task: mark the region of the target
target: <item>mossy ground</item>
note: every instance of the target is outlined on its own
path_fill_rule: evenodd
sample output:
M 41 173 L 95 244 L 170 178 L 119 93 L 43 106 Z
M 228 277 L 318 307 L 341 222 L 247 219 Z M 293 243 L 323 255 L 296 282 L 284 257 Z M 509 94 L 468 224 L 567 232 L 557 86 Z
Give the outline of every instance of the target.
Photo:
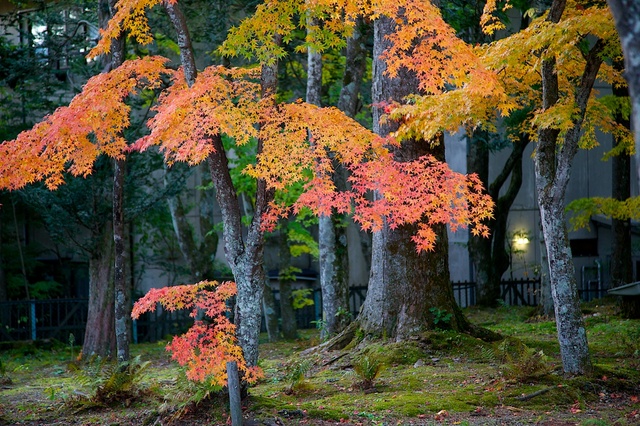
M 449 331 L 425 333 L 405 343 L 371 342 L 343 352 L 303 352 L 319 343 L 317 330 L 304 330 L 296 342 L 262 343 L 260 362 L 266 377 L 250 390 L 250 397 L 246 402 L 245 417 L 267 424 L 309 424 L 325 425 L 338 423 L 372 425 L 421 424 L 497 425 L 502 424 L 593 425 L 640 425 L 640 321 L 619 319 L 612 302 L 598 301 L 584 306 L 589 342 L 594 363 L 594 374 L 588 377 L 566 377 L 562 375 L 554 322 L 533 317 L 531 308 L 466 309 L 465 313 L 472 322 L 498 332 L 509 338 L 501 342 L 488 343 Z M 74 373 L 72 351 L 68 345 L 59 344 L 47 349 L 29 347 L 0 352 L 5 379 L 0 392 L 0 424 L 65 424 L 126 425 L 169 424 L 173 410 L 186 395 L 180 392 L 179 368 L 170 361 L 163 344 L 135 344 L 132 353 L 152 363 L 142 374 L 137 397 L 106 406 L 82 406 L 74 402 L 93 391 Z M 227 424 L 228 416 L 224 398 L 183 410 L 183 417 L 174 424 Z M 362 380 L 352 367 L 364 357 L 381 366 L 372 388 L 362 389 Z M 304 379 L 292 382 L 291 368 L 303 361 L 309 364 Z

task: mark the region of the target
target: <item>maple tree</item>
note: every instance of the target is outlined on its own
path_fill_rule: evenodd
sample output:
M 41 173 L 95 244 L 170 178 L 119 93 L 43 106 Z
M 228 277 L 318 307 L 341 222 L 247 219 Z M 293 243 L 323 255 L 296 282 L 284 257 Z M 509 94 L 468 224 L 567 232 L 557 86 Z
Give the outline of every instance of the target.
M 490 130 L 494 129 L 493 119 L 498 111 L 504 115 L 516 108 L 534 108 L 530 118 L 522 123 L 521 132 L 538 142 L 535 159 L 538 195 L 549 262 L 559 339 L 565 372 L 581 374 L 589 370 L 590 366 L 586 336 L 579 308 L 574 270 L 571 259 L 564 219 L 564 192 L 570 173 L 571 162 L 579 146 L 588 148 L 596 143 L 594 132 L 596 125 L 626 142 L 620 146 L 628 146 L 628 131 L 616 123 L 606 103 L 595 96 L 592 87 L 596 77 L 612 84 L 621 84 L 621 77 L 612 66 L 602 61 L 603 54 L 616 54 L 617 42 L 611 17 L 601 5 L 569 7 L 563 2 L 554 2 L 548 14 L 532 21 L 527 29 L 485 46 L 477 46 L 478 59 L 493 76 L 490 80 L 491 92 L 481 92 L 474 87 L 476 75 L 469 73 L 467 81 L 461 80 L 454 90 L 428 96 L 417 97 L 413 103 L 397 109 L 394 116 L 403 118 L 407 129 L 399 129 L 402 134 L 431 136 L 446 130 L 454 132 L 461 126 L 472 128 L 481 125 Z M 596 37 L 596 43 L 588 44 L 585 33 Z M 531 71 L 542 68 L 542 74 Z
M 101 152 L 121 160 L 130 149 L 143 150 L 157 144 L 169 164 L 179 160 L 194 164 L 207 160 L 223 214 L 226 253 L 238 285 L 236 312 L 238 338 L 248 365 L 256 365 L 261 295 L 264 279 L 262 264 L 262 241 L 264 233 L 275 225 L 278 218 L 307 206 L 318 214 L 354 211 L 354 218 L 363 228 L 379 232 L 384 225 L 392 229 L 416 222 L 413 252 L 432 251 L 437 237 L 433 227 L 446 222 L 452 227 L 471 226 L 474 233 L 487 233 L 482 220 L 490 216 L 491 204 L 477 179 L 455 173 L 429 155 L 424 155 L 407 162 L 396 161 L 392 152 L 399 144 L 392 138 L 380 138 L 334 108 L 321 108 L 305 103 L 275 104 L 272 98 L 275 60 L 279 54 L 277 41 L 289 28 L 279 21 L 277 32 L 262 31 L 259 59 L 264 63 L 260 70 L 210 67 L 195 75 L 186 39 L 182 37 L 184 70 L 174 71 L 164 67 L 165 59 L 153 57 L 128 61 L 106 74 L 94 77 L 68 107 L 61 108 L 31 130 L 0 146 L 3 167 L 0 186 L 15 188 L 43 178 L 52 189 L 62 183 L 62 171 L 67 169 L 75 174 L 87 174 L 96 156 Z M 255 213 L 247 235 L 243 237 L 235 190 L 230 181 L 227 156 L 222 144 L 222 134 L 241 145 L 252 139 L 258 139 L 258 161 L 245 172 L 258 181 Z M 171 79 L 171 86 L 160 96 L 155 116 L 147 122 L 151 132 L 130 147 L 119 134 L 128 123 L 129 108 L 124 101 L 129 94 L 144 88 L 159 88 L 161 77 Z M 122 1 L 117 4 L 117 12 L 92 55 L 108 52 L 111 40 L 120 34 L 121 26 L 139 41 L 148 41 L 143 10 L 156 2 Z M 338 192 L 330 179 L 334 159 L 352 171 L 351 188 Z M 273 192 L 300 182 L 305 183 L 305 191 L 292 206 L 273 200 Z M 253 37 L 256 33 L 241 24 L 224 49 L 230 53 L 239 46 L 256 46 L 254 42 L 244 43 L 239 36 Z M 415 16 L 440 16 L 428 5 L 409 3 Z M 438 90 L 444 79 L 433 79 L 423 85 L 425 90 Z M 460 78 L 458 64 L 439 68 Z M 473 59 L 463 45 L 454 45 L 463 59 Z M 323 34 L 317 42 L 333 43 L 335 39 L 331 32 Z M 388 5 L 377 13 L 398 13 L 398 6 Z M 344 20 L 325 22 L 325 27 L 335 24 L 341 32 Z M 266 21 L 259 7 L 252 21 Z M 346 3 L 347 16 L 356 13 Z M 442 62 L 442 58 L 436 58 L 425 66 Z M 367 195 L 375 191 L 379 196 L 372 200 Z M 414 26 L 403 37 L 422 27 Z M 471 73 L 482 71 L 476 66 Z M 271 2 L 270 11 L 277 10 Z
M 257 366 L 247 366 L 235 334 L 235 327 L 225 315 L 228 311 L 227 300 L 237 294 L 235 283 L 229 282 L 220 283 L 209 281 L 203 281 L 196 284 L 151 289 L 147 294 L 135 302 L 132 312 L 133 319 L 138 319 L 144 312 L 154 312 L 159 304 L 168 311 L 188 309 L 192 318 L 197 318 L 203 315 L 209 320 L 196 319 L 187 332 L 179 336 L 174 336 L 172 340 L 165 348 L 172 353 L 172 358 L 183 366 L 187 366 L 186 376 L 191 380 L 222 387 L 227 384 L 226 363 L 233 360 L 238 364 L 238 368 L 247 382 L 253 383 L 263 375 Z

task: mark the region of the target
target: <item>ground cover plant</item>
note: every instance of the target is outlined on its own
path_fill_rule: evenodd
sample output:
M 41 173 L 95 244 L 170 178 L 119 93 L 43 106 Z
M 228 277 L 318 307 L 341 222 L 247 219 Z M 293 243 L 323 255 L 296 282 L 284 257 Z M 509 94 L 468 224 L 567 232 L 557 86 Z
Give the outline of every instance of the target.
M 578 425 L 640 425 L 640 320 L 625 320 L 618 317 L 613 302 L 595 301 L 582 306 L 595 368 L 593 375 L 582 377 L 563 376 L 554 322 L 536 316 L 534 308 L 506 307 L 491 309 L 470 308 L 464 311 L 471 320 L 505 336 L 505 340 L 489 343 L 451 331 L 429 331 L 407 342 L 370 342 L 340 351 L 318 351 L 319 334 L 317 330 L 302 330 L 300 339 L 290 342 L 260 343 L 260 363 L 266 377 L 250 389 L 244 408 L 245 417 L 257 424 L 434 425 L 438 424 L 483 425 L 499 424 Z M 220 425 L 229 423 L 227 401 L 215 389 L 186 380 L 184 373 L 165 350 L 166 342 L 132 345 L 133 360 L 127 372 L 113 368 L 108 361 L 96 358 L 80 363 L 70 344 L 58 342 L 16 345 L 1 352 L 0 424 L 97 425 L 205 424 Z

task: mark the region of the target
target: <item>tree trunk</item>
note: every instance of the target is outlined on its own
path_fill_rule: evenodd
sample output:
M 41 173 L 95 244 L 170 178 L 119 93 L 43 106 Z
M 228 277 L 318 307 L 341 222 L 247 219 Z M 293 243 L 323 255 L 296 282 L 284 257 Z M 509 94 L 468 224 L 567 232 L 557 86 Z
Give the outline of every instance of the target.
M 291 257 L 286 230 L 286 223 L 280 228 L 279 241 L 279 268 L 280 310 L 281 326 L 283 338 L 287 340 L 292 340 L 298 338 L 297 330 L 297 326 L 295 314 L 292 303 L 293 301 L 292 293 L 291 270 Z
M 524 151 L 529 142 L 528 136 L 523 135 L 513 143 L 512 151 L 502 170 L 493 182 L 489 183 L 488 178 L 489 155 L 488 136 L 487 132 L 475 133 L 469 146 L 468 163 L 468 173 L 477 173 L 482 181 L 488 189 L 489 194 L 495 202 L 494 218 L 487 222 L 491 231 L 489 238 L 471 235 L 469 241 L 469 250 L 474 266 L 478 305 L 494 307 L 500 298 L 500 285 L 502 276 L 511 265 L 508 252 L 505 247 L 507 237 L 507 228 L 510 209 L 522 185 L 522 162 Z M 504 192 L 503 188 L 508 181 L 508 187 Z
M 214 148 L 207 161 L 216 193 L 216 198 L 221 209 L 225 254 L 235 279 L 237 287 L 236 303 L 234 317 L 237 338 L 248 366 L 256 366 L 258 361 L 258 345 L 261 322 L 261 303 L 266 278 L 263 265 L 264 237 L 261 227 L 262 217 L 273 197 L 273 191 L 267 189 L 264 181 L 257 180 L 256 203 L 252 222 L 244 239 L 241 218 L 241 210 L 234 185 L 230 176 L 228 160 L 222 143 L 221 134 L 211 136 L 211 142 Z M 184 17 L 176 3 L 164 2 L 165 8 L 177 33 L 181 57 L 185 71 L 185 77 L 189 86 L 195 82 L 196 74 L 195 60 L 188 31 Z M 263 96 L 267 96 L 275 93 L 277 78 L 277 65 L 263 66 L 261 78 Z M 258 141 L 258 154 L 262 149 L 262 143 Z
M 541 257 L 540 290 L 540 299 L 541 315 L 547 318 L 554 318 L 555 316 L 554 302 L 551 290 L 551 285 L 549 268 L 549 264 L 544 234 L 542 231 L 542 224 L 540 223 L 539 235 L 540 233 L 539 242 Z
M 269 342 L 274 342 L 278 341 L 280 337 L 278 327 L 278 318 L 276 308 L 275 298 L 273 294 L 273 290 L 267 277 L 265 284 L 262 305 Z
M 0 215 L 0 301 L 4 301 L 8 300 L 7 287 L 6 277 L 5 270 L 5 266 L 2 253 L 2 234 L 3 230 L 2 221 L 2 215 Z M 7 324 L 3 317 L 0 323 Z
M 104 225 L 102 241 L 96 252 L 92 254 L 89 260 L 89 296 L 87 320 L 82 351 L 83 357 L 89 357 L 95 355 L 103 357 L 112 357 L 116 352 L 115 329 L 115 305 L 113 281 L 114 254 L 114 243 L 111 223 Z
M 342 331 L 349 321 L 348 316 L 339 314 L 349 311 L 348 296 L 349 277 L 348 272 L 348 252 L 346 246 L 345 229 L 338 223 L 343 217 L 333 213 L 334 217 L 323 215 L 319 216 L 318 230 L 320 282 L 322 297 L 323 316 L 324 326 L 321 332 L 321 339 Z M 322 70 L 322 55 L 313 48 L 308 47 L 308 72 L 306 98 L 308 103 L 321 106 Z M 344 183 L 335 181 L 344 179 L 340 166 L 334 162 L 335 172 L 333 178 L 338 187 L 345 187 Z M 350 86 L 350 93 L 355 92 L 355 98 L 357 102 L 357 87 L 360 83 L 356 82 Z M 287 338 L 285 320 L 283 315 L 283 335 Z M 283 289 L 281 281 L 281 308 L 283 301 Z M 308 18 L 313 22 L 313 18 Z M 347 61 L 349 65 L 349 57 Z
M 632 109 L 631 121 L 634 132 L 636 151 L 637 174 L 636 178 L 640 180 L 640 3 L 636 0 L 607 0 L 613 16 L 620 39 L 624 55 L 625 67 L 625 72 L 624 74 L 628 84 L 631 101 Z
M 365 43 L 368 34 L 371 30 L 371 25 L 364 22 L 363 18 L 358 18 L 355 23 L 352 36 L 346 40 L 345 67 L 342 86 L 337 104 L 337 108 L 344 112 L 348 117 L 355 118 L 361 106 L 360 93 L 367 62 L 367 51 Z M 333 227 L 337 232 L 336 240 L 338 247 L 336 255 L 340 256 L 342 252 L 343 261 L 338 257 L 337 262 L 344 262 L 345 269 L 348 273 L 348 249 L 353 245 L 352 251 L 359 247 L 366 262 L 365 271 L 370 271 L 371 265 L 371 248 L 372 240 L 370 234 L 362 230 L 352 222 L 337 214 L 333 219 L 343 222 L 338 226 Z M 338 188 L 347 188 L 347 173 L 341 166 L 337 164 L 335 181 Z M 350 234 L 344 227 L 345 221 L 349 226 L 356 226 L 358 238 L 347 238 Z M 346 276 L 345 293 L 346 301 L 345 310 L 349 313 L 348 294 L 349 276 Z
M 559 130 L 551 128 L 541 128 L 538 133 L 539 139 L 534 161 L 538 201 L 548 257 L 552 296 L 554 301 L 557 332 L 564 372 L 570 374 L 588 374 L 592 368 L 584 322 L 581 313 L 574 268 L 566 226 L 564 206 L 565 200 L 565 191 L 569 180 L 572 162 L 578 148 L 578 142 L 588 100 L 601 63 L 599 56 L 602 44 L 599 40 L 587 54 L 585 69 L 581 80 L 576 90 L 576 104 L 578 111 L 573 120 L 573 127 L 567 131 L 562 144 L 558 143 Z M 541 73 L 542 77 L 543 109 L 551 108 L 558 100 L 558 79 L 554 57 L 543 60 Z M 555 0 L 552 5 L 547 20 L 556 24 L 560 21 L 565 5 L 565 0 Z
M 631 219 L 613 219 L 612 220 L 611 287 L 616 287 L 633 281 L 631 226 Z M 631 196 L 631 162 L 629 156 L 624 152 L 612 158 L 612 198 L 623 202 Z M 619 304 L 622 316 L 628 318 L 640 318 L 640 297 L 619 297 Z M 627 88 L 613 87 L 613 95 L 620 97 L 625 97 L 629 95 Z M 616 121 L 629 129 L 630 125 L 629 120 L 624 118 L 623 113 L 619 112 L 616 115 Z M 624 65 L 616 61 L 615 66 L 621 70 Z M 614 138 L 614 146 L 620 142 Z
M 243 237 L 240 206 L 229 172 L 228 162 L 220 134 L 211 138 L 215 151 L 208 156 L 208 162 L 216 192 L 216 197 L 221 210 L 224 227 L 223 232 L 225 254 L 237 284 L 237 293 L 234 320 L 236 327 L 236 334 L 247 364 L 251 366 L 257 365 L 258 357 L 258 344 L 261 321 L 261 303 L 266 279 L 263 264 L 264 238 L 261 228 L 262 215 L 273 196 L 272 191 L 267 190 L 264 181 L 260 180 L 257 186 L 256 206 L 253 219 L 247 234 L 246 241 Z
M 425 329 L 434 328 L 437 318 L 439 327 L 448 327 L 458 330 L 465 330 L 469 325 L 455 302 L 448 269 L 448 243 L 445 225 L 436 226 L 438 236 L 435 251 L 418 253 L 411 239 L 418 227 L 406 225 L 392 230 L 386 224 L 383 229 L 373 234 L 372 253 L 372 264 L 368 292 L 358 320 L 365 334 L 377 337 L 385 336 L 398 340 L 405 339 Z M 380 56 L 389 46 L 389 40 L 385 37 L 394 30 L 394 20 L 382 16 L 374 24 L 374 52 L 372 101 L 374 105 L 374 131 L 384 137 L 397 128 L 393 123 L 381 124 L 380 117 L 383 112 L 379 106 L 382 102 L 401 101 L 409 94 L 417 92 L 417 79 L 403 70 L 397 78 L 390 79 L 385 73 L 386 66 Z M 444 145 L 442 141 L 433 149 L 427 141 L 404 141 L 400 147 L 393 149 L 396 161 L 410 161 L 428 153 L 444 160 Z
M 469 231 L 469 239 L 468 246 L 469 252 L 474 269 L 474 275 L 473 279 L 476 285 L 476 304 L 483 306 L 488 306 L 492 307 L 497 305 L 497 301 L 500 297 L 500 278 L 498 278 L 497 286 L 494 278 L 493 267 L 491 259 L 492 255 L 492 241 L 495 237 L 492 231 L 489 238 L 485 238 L 481 236 L 475 236 Z M 489 148 L 487 138 L 489 133 L 485 131 L 477 131 L 467 138 L 467 145 L 468 149 L 467 158 L 467 173 L 476 173 L 487 189 L 489 186 Z M 490 229 L 494 228 L 493 224 L 494 220 L 486 222 Z M 494 217 L 498 216 L 494 210 Z
M 126 277 L 126 239 L 124 227 L 124 193 L 125 159 L 115 159 L 114 163 L 113 198 L 113 233 L 115 254 L 114 258 L 115 316 L 115 325 L 117 356 L 117 362 L 127 362 L 129 358 L 130 328 L 131 306 L 130 300 L 131 296 Z M 110 68 L 114 70 L 123 64 L 125 59 L 124 39 L 122 35 L 111 42 L 110 56 Z M 115 15 L 116 5 L 116 0 L 109 0 L 109 8 L 110 16 Z
M 115 328 L 117 352 L 117 361 L 120 363 L 128 362 L 130 355 L 129 347 L 130 341 L 131 293 L 126 276 L 126 261 L 127 257 L 126 248 L 126 241 L 124 221 L 124 184 L 125 164 L 125 160 L 114 160 L 114 166 L 113 203 L 113 233 L 115 254 L 114 279 L 115 301 Z

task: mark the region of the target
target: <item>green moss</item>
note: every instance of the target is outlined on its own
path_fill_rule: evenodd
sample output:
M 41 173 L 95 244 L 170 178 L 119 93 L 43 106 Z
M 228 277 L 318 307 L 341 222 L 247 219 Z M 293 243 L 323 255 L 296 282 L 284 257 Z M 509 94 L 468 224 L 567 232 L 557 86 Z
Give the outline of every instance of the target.
M 409 342 L 387 343 L 374 343 L 367 346 L 359 355 L 361 357 L 370 357 L 377 360 L 385 366 L 414 364 L 418 360 L 425 357 L 425 351 L 415 342 Z

